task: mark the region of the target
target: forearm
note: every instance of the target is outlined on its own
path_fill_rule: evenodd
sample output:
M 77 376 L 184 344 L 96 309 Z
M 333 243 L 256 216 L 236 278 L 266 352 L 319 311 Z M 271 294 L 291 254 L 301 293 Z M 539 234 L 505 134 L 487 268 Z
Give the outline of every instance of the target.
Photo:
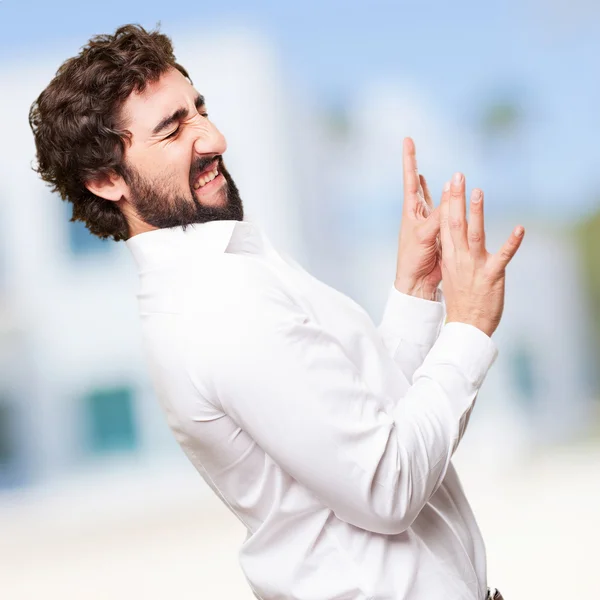
M 422 299 L 402 292 L 394 285 L 390 289 L 380 324 L 377 328 L 389 354 L 410 383 L 416 370 L 422 363 L 438 337 L 444 321 L 444 305 L 441 290 L 436 289 L 435 300 Z

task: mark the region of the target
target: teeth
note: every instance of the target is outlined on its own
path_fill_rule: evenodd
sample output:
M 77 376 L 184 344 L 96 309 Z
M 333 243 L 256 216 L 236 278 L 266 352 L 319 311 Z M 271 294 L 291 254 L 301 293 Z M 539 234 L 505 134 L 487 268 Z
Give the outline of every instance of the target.
M 213 180 L 218 176 L 218 170 L 216 167 L 215 170 L 209 173 L 203 177 L 200 177 L 194 185 L 194 190 L 197 190 Z

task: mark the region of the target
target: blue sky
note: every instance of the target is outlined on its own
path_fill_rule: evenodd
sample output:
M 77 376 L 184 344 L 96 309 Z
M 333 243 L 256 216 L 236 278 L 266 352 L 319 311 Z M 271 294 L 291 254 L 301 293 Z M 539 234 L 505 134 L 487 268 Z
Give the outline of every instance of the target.
M 54 1 L 0 0 L 0 61 L 32 61 L 41 54 L 80 47 L 92 34 L 110 32 L 122 23 L 137 22 L 150 27 L 160 20 L 165 33 L 197 29 L 198 34 L 226 25 L 245 26 L 265 34 L 271 40 L 288 75 L 306 85 L 323 102 L 340 101 L 357 91 L 362 80 L 380 77 L 408 78 L 434 97 L 448 117 L 470 125 L 487 99 L 516 91 L 527 117 L 526 126 L 531 146 L 532 168 L 540 174 L 538 190 L 552 211 L 569 214 L 590 208 L 600 180 L 600 39 L 600 10 L 584 0 L 512 0 L 501 3 L 429 1 L 409 2 L 375 0 L 368 3 L 305 0 L 301 2 L 255 0 L 206 3 L 108 0 L 92 4 L 68 0 Z

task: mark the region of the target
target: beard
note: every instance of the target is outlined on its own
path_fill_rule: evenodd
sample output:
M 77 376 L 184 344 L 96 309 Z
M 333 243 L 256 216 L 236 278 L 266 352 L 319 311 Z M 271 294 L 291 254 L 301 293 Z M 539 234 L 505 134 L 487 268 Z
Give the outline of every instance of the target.
M 196 159 L 190 172 L 189 189 L 191 195 L 187 197 L 180 194 L 173 182 L 163 179 L 151 180 L 143 176 L 133 167 L 126 165 L 124 169 L 125 179 L 129 186 L 131 194 L 130 201 L 138 216 L 149 225 L 162 229 L 180 226 L 185 230 L 187 225 L 218 220 L 243 220 L 244 213 L 242 201 L 237 187 L 224 165 L 222 156 Z M 198 199 L 193 188 L 193 183 L 199 174 L 214 162 L 218 157 L 218 172 L 225 178 L 225 183 L 217 193 L 220 197 L 220 202 L 215 206 L 203 205 Z

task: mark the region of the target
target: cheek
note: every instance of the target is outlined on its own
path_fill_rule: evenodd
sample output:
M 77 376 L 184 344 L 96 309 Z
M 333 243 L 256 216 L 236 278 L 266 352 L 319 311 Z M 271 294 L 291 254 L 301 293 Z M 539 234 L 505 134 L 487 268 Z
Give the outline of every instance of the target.
M 191 148 L 182 144 L 173 144 L 168 147 L 163 148 L 162 152 L 146 156 L 143 161 L 139 161 L 137 168 L 139 173 L 147 183 L 164 194 L 170 195 L 177 194 L 189 195 L 190 152 Z
M 189 181 L 191 162 L 191 155 L 192 149 L 190 144 L 184 143 L 175 143 L 164 149 L 160 157 L 155 157 L 153 168 L 154 176 L 162 182 L 169 185 L 172 189 L 183 190 L 189 188 Z

